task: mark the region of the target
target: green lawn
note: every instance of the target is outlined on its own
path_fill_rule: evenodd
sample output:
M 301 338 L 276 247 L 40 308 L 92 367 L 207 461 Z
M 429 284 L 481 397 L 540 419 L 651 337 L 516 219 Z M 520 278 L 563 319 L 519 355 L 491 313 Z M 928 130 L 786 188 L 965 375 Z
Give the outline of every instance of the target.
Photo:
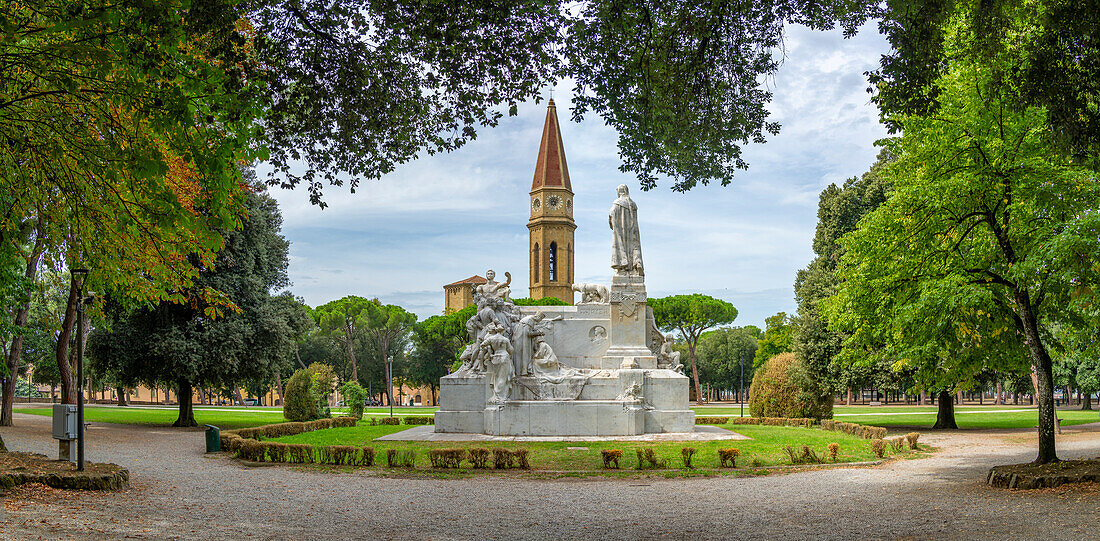
M 666 460 L 668 467 L 674 469 L 682 468 L 681 449 L 685 447 L 696 448 L 694 463 L 696 468 L 706 470 L 719 468 L 717 449 L 733 447 L 739 449 L 738 466 L 769 466 L 791 464 L 783 447 L 790 446 L 800 450 L 803 445 L 808 445 L 820 456 L 826 456 L 826 446 L 833 441 L 841 446 L 837 462 L 854 462 L 874 460 L 869 441 L 842 433 L 810 428 L 723 425 L 753 440 L 682 442 L 643 442 L 621 441 L 581 442 L 404 442 L 374 441 L 375 438 L 409 428 L 405 426 L 373 426 L 362 424 L 355 427 L 327 429 L 278 438 L 271 440 L 284 443 L 303 443 L 321 446 L 337 445 L 372 446 L 381 463 L 386 449 L 414 449 L 418 466 L 429 466 L 427 452 L 434 448 L 506 447 L 511 449 L 523 447 L 531 451 L 530 459 L 534 469 L 558 471 L 602 471 L 601 449 L 619 449 L 624 452 L 620 464 L 626 470 L 636 465 L 635 449 L 642 447 L 654 447 L 658 456 Z
M 195 419 L 200 425 L 211 424 L 223 429 L 250 427 L 285 422 L 281 407 L 238 407 L 216 406 L 195 406 L 194 411 Z M 178 418 L 178 408 L 169 406 L 136 406 L 132 407 L 98 406 L 89 405 L 85 407 L 85 418 L 87 422 L 96 422 L 161 426 L 171 425 Z M 430 416 L 438 408 L 424 407 L 394 407 L 394 415 L 419 415 Z M 23 407 L 13 409 L 18 413 L 46 416 L 52 416 L 52 407 Z M 388 416 L 389 408 L 368 408 L 365 414 L 375 416 Z M 346 408 L 334 408 L 334 414 L 346 413 Z
M 937 406 L 836 406 L 833 411 L 835 420 L 861 424 L 888 427 L 912 427 L 918 429 L 928 429 L 935 423 Z M 1035 428 L 1038 422 L 1037 410 L 1033 407 L 1020 405 L 988 406 L 956 406 L 956 423 L 963 429 L 982 429 Z M 1058 415 L 1064 426 L 1100 421 L 1097 411 L 1084 411 L 1074 408 L 1058 409 Z M 698 416 L 739 416 L 740 408 L 736 406 L 703 406 L 692 408 Z M 744 412 L 748 417 L 748 408 Z
M 927 429 L 935 422 L 936 406 L 836 406 L 834 410 L 835 420 L 888 427 L 911 427 Z M 1024 406 L 967 406 L 956 407 L 956 421 L 962 429 L 993 428 L 1031 428 L 1037 426 L 1037 410 Z M 241 407 L 195 406 L 195 419 L 200 424 L 211 424 L 227 429 L 256 426 L 284 421 L 280 407 Z M 138 407 L 86 406 L 85 417 L 90 422 L 101 422 L 166 426 L 175 421 L 178 412 L 175 407 Z M 1064 426 L 1100 421 L 1097 411 L 1083 411 L 1076 409 L 1062 409 L 1057 412 Z M 693 408 L 698 416 L 739 416 L 740 408 L 736 406 L 702 406 Z M 430 416 L 438 407 L 394 407 L 394 413 L 400 417 L 412 415 Z M 18 407 L 15 412 L 51 416 L 51 408 L 47 407 Z M 387 416 L 390 408 L 367 408 L 366 414 L 372 416 Z M 333 413 L 343 413 L 345 408 L 336 408 Z
M 178 417 L 178 410 L 174 408 L 138 409 L 123 407 L 86 406 L 85 411 L 85 421 L 94 422 L 164 426 L 171 425 Z M 249 427 L 285 422 L 281 409 L 259 412 L 205 410 L 196 408 L 194 412 L 195 419 L 200 425 L 211 424 L 226 429 Z M 35 415 L 52 416 L 52 408 L 14 408 L 15 412 Z
M 1032 409 L 1025 411 L 999 411 L 988 413 L 993 408 L 968 407 L 956 409 L 955 417 L 957 425 L 962 429 L 989 429 L 1034 428 L 1038 423 L 1038 415 L 1036 410 Z M 834 413 L 834 418 L 839 421 L 887 427 L 931 427 L 937 417 L 934 408 L 926 412 L 905 413 L 893 415 L 871 414 L 835 415 L 843 412 L 838 408 Z M 1064 409 L 1057 412 L 1063 426 L 1096 422 L 1100 420 L 1097 411 L 1082 411 L 1078 409 Z

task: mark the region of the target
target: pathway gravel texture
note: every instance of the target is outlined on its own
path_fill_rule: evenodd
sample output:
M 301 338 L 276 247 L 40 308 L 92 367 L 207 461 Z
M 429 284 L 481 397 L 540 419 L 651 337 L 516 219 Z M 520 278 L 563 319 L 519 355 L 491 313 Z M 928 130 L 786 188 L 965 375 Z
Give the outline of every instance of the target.
M 1033 430 L 925 433 L 920 440 L 943 449 L 930 458 L 894 461 L 872 468 L 844 468 L 755 477 L 536 480 L 504 474 L 462 479 L 388 478 L 362 471 L 340 473 L 280 466 L 248 468 L 222 455 L 205 456 L 202 431 L 94 423 L 88 434 L 88 460 L 114 462 L 130 469 L 133 489 L 115 493 L 69 492 L 30 490 L 8 494 L 0 510 L 0 538 L 11 539 L 777 539 L 1093 539 L 1100 524 L 1100 494 L 1095 483 L 1029 492 L 988 488 L 983 482 L 989 466 L 1033 460 L 1036 442 Z M 56 454 L 48 418 L 16 414 L 15 425 L 0 432 L 10 449 Z M 1067 428 L 1057 441 L 1062 458 L 1100 457 L 1100 423 Z

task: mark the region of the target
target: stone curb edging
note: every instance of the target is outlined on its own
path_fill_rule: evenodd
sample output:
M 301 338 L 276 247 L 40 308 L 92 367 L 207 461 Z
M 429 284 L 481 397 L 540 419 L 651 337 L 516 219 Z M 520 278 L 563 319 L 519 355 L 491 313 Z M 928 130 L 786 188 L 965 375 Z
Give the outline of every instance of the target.
M 99 490 L 124 490 L 130 487 L 128 470 L 123 469 L 109 474 L 93 474 L 63 475 L 55 473 L 43 474 L 8 473 L 0 474 L 0 489 L 8 489 L 24 483 L 38 483 L 58 489 Z
M 992 467 L 987 476 L 987 484 L 993 487 L 1025 490 L 1056 487 L 1067 483 L 1092 482 L 1100 482 L 1100 474 L 1092 474 L 1086 473 L 1075 475 L 1052 474 L 1048 475 L 1032 475 L 1001 471 L 996 467 Z

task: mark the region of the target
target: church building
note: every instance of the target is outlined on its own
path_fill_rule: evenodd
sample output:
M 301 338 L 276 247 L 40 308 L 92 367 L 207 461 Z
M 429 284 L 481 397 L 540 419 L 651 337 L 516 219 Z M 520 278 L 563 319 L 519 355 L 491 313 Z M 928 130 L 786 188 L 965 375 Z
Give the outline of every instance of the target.
M 528 224 L 529 234 L 529 271 L 530 297 L 537 300 L 546 297 L 555 297 L 569 304 L 573 304 L 574 257 L 574 233 L 577 227 L 573 217 L 573 195 L 555 105 L 552 98 L 549 103 L 530 193 L 531 212 Z
M 529 298 L 536 299 L 554 297 L 573 305 L 574 257 L 574 233 L 577 227 L 573 217 L 573 195 L 554 100 L 549 101 L 530 194 L 529 245 Z M 472 304 L 472 287 L 487 282 L 483 276 L 473 276 L 445 286 L 445 313 L 453 313 Z

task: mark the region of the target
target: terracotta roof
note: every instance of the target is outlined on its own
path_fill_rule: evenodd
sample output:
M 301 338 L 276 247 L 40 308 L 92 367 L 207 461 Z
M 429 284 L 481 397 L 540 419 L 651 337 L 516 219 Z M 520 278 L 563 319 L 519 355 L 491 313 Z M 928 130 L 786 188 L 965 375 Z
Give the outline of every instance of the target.
M 549 102 L 532 185 L 532 191 L 544 186 L 561 187 L 571 190 L 570 180 L 554 101 L 552 98 Z
M 466 279 L 454 282 L 450 284 L 445 285 L 444 287 L 466 284 L 482 284 L 487 282 L 488 280 L 483 277 L 478 275 L 474 275 Z

